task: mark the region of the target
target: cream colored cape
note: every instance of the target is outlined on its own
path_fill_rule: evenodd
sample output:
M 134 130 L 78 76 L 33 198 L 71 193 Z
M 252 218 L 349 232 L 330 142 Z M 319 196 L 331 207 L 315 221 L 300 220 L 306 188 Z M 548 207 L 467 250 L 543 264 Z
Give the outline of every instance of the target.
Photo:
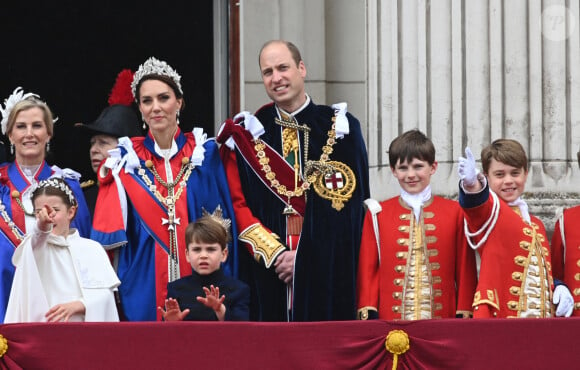
M 100 244 L 92 240 L 80 237 L 76 229 L 72 229 L 67 238 L 44 232 L 35 227 L 15 250 L 12 261 L 16 268 L 4 323 L 27 322 L 46 322 L 45 314 L 54 305 L 79 299 L 85 306 L 85 314 L 72 316 L 69 321 L 119 321 L 113 291 L 121 284 L 113 269 L 106 253 Z

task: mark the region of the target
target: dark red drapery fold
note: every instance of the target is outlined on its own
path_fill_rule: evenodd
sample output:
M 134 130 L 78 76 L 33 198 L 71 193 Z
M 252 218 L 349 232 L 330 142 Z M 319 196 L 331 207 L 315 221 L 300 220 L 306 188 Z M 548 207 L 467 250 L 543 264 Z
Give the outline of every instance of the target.
M 0 325 L 0 334 L 8 340 L 8 350 L 0 360 L 0 369 L 62 369 L 71 368 L 94 369 L 125 369 L 130 368 L 151 369 L 202 368 L 269 369 L 391 369 L 393 356 L 385 350 L 385 339 L 390 330 L 404 330 L 410 338 L 410 349 L 398 358 L 398 369 L 476 369 L 507 368 L 562 369 L 576 366 L 577 354 L 573 349 L 574 339 L 580 331 L 580 318 L 562 319 L 506 319 L 472 320 L 451 319 L 408 322 L 366 321 L 303 323 L 227 323 L 187 322 L 18 324 Z

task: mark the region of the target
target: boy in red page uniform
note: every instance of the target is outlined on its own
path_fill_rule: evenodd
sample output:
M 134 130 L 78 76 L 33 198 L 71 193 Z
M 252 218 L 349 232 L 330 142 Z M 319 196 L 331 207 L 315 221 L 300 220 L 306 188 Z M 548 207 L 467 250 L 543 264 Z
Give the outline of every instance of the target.
M 474 317 L 478 318 L 501 317 L 499 318 L 570 316 L 573 308 L 573 300 L 567 287 L 560 282 L 553 283 L 550 253 L 545 228 L 541 220 L 529 214 L 527 204 L 522 198 L 528 173 L 528 162 L 524 149 L 518 141 L 506 139 L 498 139 L 482 150 L 481 157 L 483 175 L 477 170 L 472 152 L 468 147 L 465 151 L 466 158 L 459 158 L 458 172 L 461 180 L 459 186 L 459 200 L 466 216 L 466 232 L 470 246 L 480 254 L 481 260 L 479 280 L 473 303 Z M 555 311 L 553 305 L 557 305 Z
M 580 219 L 580 206 L 576 206 L 564 210 L 556 223 L 554 232 L 551 243 L 552 249 L 552 258 L 553 278 L 562 280 L 569 287 L 573 294 L 574 304 L 572 316 L 580 316 L 580 229 L 578 226 Z M 580 162 L 580 152 L 579 154 L 579 164 Z
M 401 189 L 401 195 L 379 203 L 372 200 L 366 201 L 369 207 L 364 224 L 361 245 L 357 283 L 358 295 L 358 319 L 412 320 L 437 318 L 466 317 L 471 316 L 471 305 L 476 283 L 476 269 L 474 253 L 468 248 L 463 231 L 463 211 L 457 202 L 432 195 L 430 181 L 437 168 L 433 143 L 419 130 L 411 130 L 397 137 L 389 146 L 389 161 L 393 175 L 398 179 Z

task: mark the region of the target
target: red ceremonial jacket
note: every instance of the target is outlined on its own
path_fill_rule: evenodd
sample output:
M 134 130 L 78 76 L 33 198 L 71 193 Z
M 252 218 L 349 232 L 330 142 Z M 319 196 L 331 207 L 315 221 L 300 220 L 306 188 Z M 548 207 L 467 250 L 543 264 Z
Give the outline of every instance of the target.
M 467 245 L 463 230 L 463 211 L 457 202 L 434 195 L 424 206 L 418 223 L 414 222 L 415 217 L 413 212 L 400 197 L 395 197 L 381 203 L 382 210 L 377 214 L 380 238 L 380 258 L 374 231 L 371 213 L 367 212 L 364 223 L 359 260 L 357 287 L 357 306 L 359 317 L 365 319 L 366 311 L 371 319 L 374 311 L 378 311 L 378 318 L 388 320 L 402 319 L 414 316 L 412 312 L 421 308 L 416 296 L 405 295 L 408 288 L 418 289 L 421 284 L 424 291 L 432 293 L 423 297 L 431 301 L 422 307 L 430 306 L 431 318 L 445 318 L 454 317 L 458 314 L 467 315 L 471 313 L 471 305 L 476 284 L 476 270 L 474 253 Z M 429 281 L 421 283 L 417 279 L 416 271 L 420 269 L 422 264 L 428 270 Z M 409 258 L 411 253 L 424 256 L 424 264 L 413 257 Z M 419 226 L 411 231 L 412 224 Z
M 537 217 L 530 215 L 531 222 L 527 223 L 516 210 L 500 199 L 494 200 L 487 186 L 480 194 L 465 194 L 460 188 L 460 202 L 463 206 L 470 233 L 477 231 L 489 220 L 491 229 L 485 241 L 477 250 L 480 254 L 481 260 L 478 284 L 474 298 L 474 318 L 484 318 L 495 317 L 506 318 L 523 317 L 524 312 L 529 317 L 553 317 L 552 294 L 554 288 L 551 267 L 551 258 L 544 225 Z M 472 207 L 466 206 L 466 199 L 473 198 L 486 199 L 482 204 Z M 495 221 L 492 210 L 495 201 L 499 202 L 499 209 Z M 482 233 L 472 240 L 477 243 L 486 233 Z M 533 294 L 525 293 L 526 288 L 535 290 Z M 533 268 L 539 268 L 539 275 L 533 272 Z M 539 313 L 530 315 L 529 312 L 534 310 Z
M 568 287 L 572 294 L 575 303 L 572 316 L 580 316 L 580 229 L 578 226 L 580 219 L 580 206 L 575 207 L 564 210 L 563 215 L 556 223 L 551 245 L 552 247 L 552 259 L 553 277 L 563 281 Z M 562 230 L 564 234 L 564 241 L 562 238 Z M 564 225 L 562 228 L 562 220 Z

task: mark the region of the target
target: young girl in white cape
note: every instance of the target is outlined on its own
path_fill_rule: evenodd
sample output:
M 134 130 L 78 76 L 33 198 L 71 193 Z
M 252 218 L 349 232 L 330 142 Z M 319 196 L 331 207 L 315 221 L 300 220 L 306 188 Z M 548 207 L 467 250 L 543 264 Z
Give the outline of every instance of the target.
M 12 286 L 4 323 L 25 322 L 109 321 L 119 321 L 113 293 L 120 283 L 102 246 L 97 242 L 81 237 L 76 229 L 71 229 L 70 224 L 76 213 L 77 204 L 72 191 L 62 179 L 52 178 L 39 182 L 32 195 L 32 201 L 37 220 L 37 224 L 32 232 L 26 235 L 21 244 L 17 247 L 12 259 L 16 272 Z

